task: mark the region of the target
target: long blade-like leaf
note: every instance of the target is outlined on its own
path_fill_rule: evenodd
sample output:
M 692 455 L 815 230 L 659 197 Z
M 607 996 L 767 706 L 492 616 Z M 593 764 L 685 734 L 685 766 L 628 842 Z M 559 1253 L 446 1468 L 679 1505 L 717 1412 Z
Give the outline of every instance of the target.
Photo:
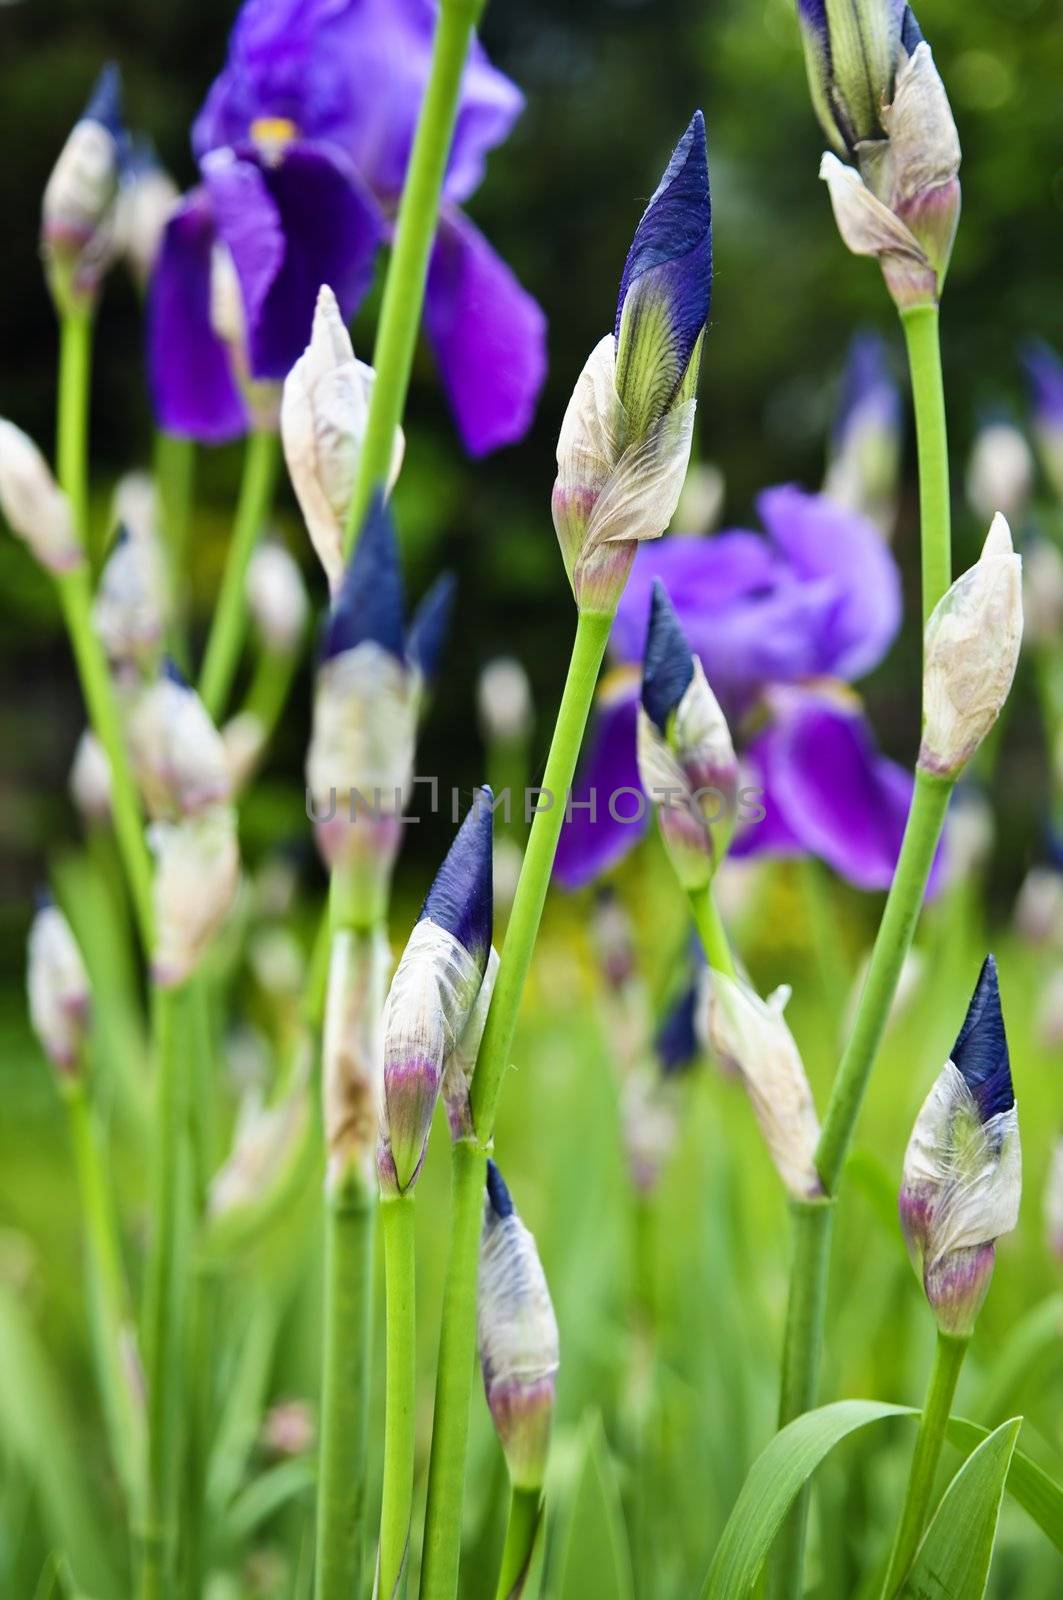
M 634 1600 L 631 1561 L 623 1518 L 619 1489 L 600 1420 L 596 1416 L 586 1431 L 583 1461 L 573 1500 L 557 1592 L 558 1600 L 586 1600 L 593 1595 L 595 1600 Z
M 1007 1492 L 1037 1524 L 1058 1550 L 1063 1551 L 1063 1488 L 1023 1452 L 1015 1450 L 1007 1480 Z M 990 1436 L 989 1430 L 965 1419 L 954 1417 L 948 1422 L 948 1436 L 953 1444 L 968 1453 Z
M 906 1600 L 982 1600 L 987 1586 L 1002 1499 L 1023 1419 L 1017 1418 L 1003 1424 L 979 1444 L 952 1479 L 920 1545 L 901 1593 Z

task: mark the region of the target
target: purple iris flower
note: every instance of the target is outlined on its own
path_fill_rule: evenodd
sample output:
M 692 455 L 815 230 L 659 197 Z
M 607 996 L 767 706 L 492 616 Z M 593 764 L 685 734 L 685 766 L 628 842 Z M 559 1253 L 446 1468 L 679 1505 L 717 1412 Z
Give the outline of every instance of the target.
M 572 814 L 563 829 L 554 872 L 563 886 L 577 889 L 618 862 L 640 838 L 647 822 L 619 822 L 610 812 L 610 796 L 640 788 L 635 751 L 640 659 L 644 650 L 654 579 L 663 580 L 687 638 L 735 732 L 749 731 L 743 754 L 747 785 L 762 788 L 763 821 L 745 823 L 739 806 L 739 833 L 731 854 L 818 855 L 850 882 L 869 890 L 887 886 L 894 870 L 912 789 L 911 774 L 881 754 L 856 696 L 845 684 L 866 674 L 884 657 L 902 618 L 899 576 L 890 550 L 868 520 L 790 485 L 763 492 L 756 504 L 767 535 L 737 529 L 707 539 L 674 536 L 640 548 L 614 623 L 611 648 L 617 667 L 604 679 L 585 760 L 574 788 Z M 626 818 L 639 809 L 626 793 L 612 808 Z M 595 812 L 577 804 L 596 795 Z
M 247 425 L 226 350 L 210 323 L 210 260 L 216 240 L 229 247 L 245 301 L 249 370 L 255 379 L 282 380 L 309 340 L 316 290 L 329 282 L 345 317 L 351 317 L 371 281 L 378 249 L 389 234 L 399 199 L 427 77 L 438 9 L 432 0 L 248 0 L 236 18 L 226 66 L 212 86 L 192 132 L 204 182 L 186 200 L 168 227 L 152 291 L 151 366 L 157 412 L 164 425 L 209 441 L 235 436 Z M 545 371 L 544 313 L 459 207 L 482 181 L 487 153 L 507 136 L 524 103 L 520 93 L 474 42 L 467 65 L 427 286 L 425 321 L 464 444 L 476 456 L 521 437 L 530 424 Z

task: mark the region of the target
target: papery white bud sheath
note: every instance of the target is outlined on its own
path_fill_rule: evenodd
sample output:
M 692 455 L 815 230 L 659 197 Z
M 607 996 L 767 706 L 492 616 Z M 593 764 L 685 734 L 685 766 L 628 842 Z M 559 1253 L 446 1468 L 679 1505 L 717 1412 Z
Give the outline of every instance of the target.
M 383 1011 L 391 957 L 386 935 L 380 927 L 367 931 L 340 928 L 332 939 L 322 1050 L 323 1102 L 328 1163 L 327 1182 L 330 1193 L 336 1194 L 347 1182 L 356 1181 L 363 1186 L 372 1185 L 381 1117 L 383 1076 Z
M 994 421 L 981 428 L 976 436 L 967 468 L 966 481 L 967 499 L 977 516 L 984 521 L 991 520 L 998 511 L 1010 521 L 1020 526 L 1034 484 L 1034 464 L 1032 452 L 1022 432 L 1011 423 Z
M 822 1193 L 822 1184 L 814 1161 L 820 1130 L 812 1094 L 797 1046 L 782 1014 L 790 993 L 788 988 L 777 989 L 765 1002 L 746 983 L 712 969 L 708 980 L 707 1042 L 724 1069 L 742 1077 L 777 1171 L 791 1195 L 798 1200 L 817 1199 Z
M 233 792 L 227 748 L 198 695 L 172 667 L 167 667 L 165 673 L 138 694 L 129 713 L 126 730 L 135 772 L 149 810 L 154 817 L 190 816 L 227 801 Z
M 122 528 L 103 569 L 93 604 L 93 624 L 110 663 L 116 668 L 131 667 L 146 671 L 157 662 L 166 629 L 168 602 L 168 580 L 162 553 L 153 540 L 133 537 Z
M 274 654 L 288 655 L 299 646 L 305 633 L 309 611 L 309 600 L 299 567 L 285 547 L 276 541 L 267 541 L 258 546 L 249 564 L 246 581 L 248 607 L 267 650 Z
M 343 577 L 346 525 L 367 421 L 374 376 L 372 368 L 355 359 L 353 347 L 333 292 L 326 284 L 319 290 L 310 343 L 285 380 L 280 413 L 281 434 L 289 474 L 312 542 L 334 593 Z M 402 463 L 404 440 L 401 430 L 396 431 L 388 487 L 394 483 Z
M 141 288 L 146 287 L 151 277 L 166 225 L 180 199 L 180 193 L 174 180 L 156 161 L 134 167 L 130 175 L 122 180 L 118 194 L 116 220 L 116 244 Z
M 1023 564 L 1023 600 L 1026 642 L 1035 646 L 1057 648 L 1063 638 L 1063 556 L 1056 544 L 1045 538 L 1031 539 L 1024 549 Z
M 512 744 L 525 740 L 530 734 L 534 713 L 530 684 L 525 669 L 517 659 L 503 655 L 488 663 L 481 672 L 477 690 L 477 699 L 483 736 L 488 743 Z
M 85 820 L 91 822 L 104 822 L 109 818 L 111 809 L 111 779 L 109 762 L 101 744 L 90 729 L 85 729 L 79 740 L 70 772 L 69 783 L 71 796 Z
M 505 1456 L 513 1489 L 538 1490 L 544 1481 L 556 1393 L 556 1376 L 559 1365 L 559 1335 L 550 1294 L 533 1236 L 521 1221 L 495 1163 L 489 1161 L 477 1291 L 477 1336 L 486 1397 Z
M 217 806 L 177 822 L 157 822 L 149 830 L 149 841 L 155 854 L 154 901 L 156 940 L 151 966 L 156 983 L 165 988 L 181 984 L 198 966 L 233 903 L 239 883 L 239 854 L 235 811 L 229 806 Z
M 486 1024 L 499 966 L 499 955 L 493 945 L 490 950 L 484 976 L 464 1029 L 455 1046 L 444 1058 L 441 1086 L 452 1139 L 473 1138 L 475 1130 L 472 1117 L 470 1093 L 479 1050 Z
M 1018 661 L 1022 635 L 1021 559 L 1015 554 L 1007 521 L 998 514 L 994 519 L 978 562 L 953 583 L 934 609 L 926 625 L 924 651 L 924 725 L 918 766 L 934 775 L 953 779 L 966 765 L 996 721 L 1010 689 Z
M 72 129 L 47 182 L 42 200 L 41 245 L 48 271 L 51 288 L 61 312 L 91 301 L 114 252 L 115 212 L 120 156 L 120 141 L 124 141 L 120 107 L 120 78 L 112 63 L 102 70 L 84 113 Z
M 0 507 L 13 532 L 25 542 L 39 563 L 55 575 L 78 567 L 85 558 L 76 533 L 70 502 L 58 486 L 43 456 L 29 436 L 8 420 L 0 418 Z
M 111 520 L 114 527 L 125 528 L 134 540 L 148 542 L 161 550 L 160 517 L 159 499 L 154 481 L 149 473 L 142 471 L 131 471 L 122 475 L 116 483 L 111 503 Z
M 91 1007 L 91 995 L 88 977 L 78 946 L 66 917 L 52 901 L 46 900 L 37 911 L 29 932 L 27 951 L 27 991 L 31 1024 L 45 1052 L 60 1071 L 70 1074 L 76 1072 L 88 1030 Z

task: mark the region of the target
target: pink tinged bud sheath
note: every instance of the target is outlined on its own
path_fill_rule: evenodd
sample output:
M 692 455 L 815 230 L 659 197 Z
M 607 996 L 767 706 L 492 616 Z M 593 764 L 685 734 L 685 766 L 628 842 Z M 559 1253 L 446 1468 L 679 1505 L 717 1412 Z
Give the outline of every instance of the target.
M 539 1490 L 544 1481 L 555 1402 L 559 1352 L 558 1329 L 547 1284 L 534 1239 L 517 1214 L 508 1190 L 495 1164 L 489 1161 L 479 1268 L 477 1314 L 479 1352 L 487 1402 L 506 1458 L 513 1489 Z
M 41 246 L 53 295 L 61 312 L 91 303 L 116 249 L 116 204 L 122 151 L 126 138 L 121 119 L 119 73 L 111 63 L 100 74 L 86 109 L 71 131 L 48 180 L 42 201 Z
M 154 888 L 156 943 L 152 964 L 154 979 L 163 988 L 182 984 L 198 967 L 236 897 L 240 865 L 235 812 L 231 806 L 217 805 L 176 822 L 156 822 L 149 830 L 149 840 L 156 857 Z
M 971 1333 L 993 1270 L 996 1239 L 1011 1231 L 1017 1222 L 1021 1189 L 1021 1157 L 1016 1109 L 995 964 L 991 956 L 986 958 L 962 1029 L 949 1059 L 919 1112 L 905 1156 L 900 1201 L 900 1218 L 908 1249 L 941 1330 L 964 1338 Z
M 62 1073 L 75 1073 L 85 1043 L 90 1019 L 91 997 L 88 978 L 80 952 L 66 917 L 50 899 L 45 898 L 39 906 L 29 932 L 27 952 L 27 991 L 31 1024 L 46 1054 Z

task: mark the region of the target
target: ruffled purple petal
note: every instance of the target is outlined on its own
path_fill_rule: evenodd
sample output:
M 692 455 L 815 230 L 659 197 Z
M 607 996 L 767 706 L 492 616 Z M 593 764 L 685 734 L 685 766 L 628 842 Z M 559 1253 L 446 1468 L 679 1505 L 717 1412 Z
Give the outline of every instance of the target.
M 443 215 L 431 259 L 425 303 L 425 326 L 441 368 L 444 386 L 467 450 L 476 457 L 520 439 L 531 424 L 546 369 L 546 319 L 541 309 L 477 229 L 462 213 L 452 210 Z
M 266 303 L 284 261 L 286 243 L 279 211 L 270 193 L 264 174 L 254 157 L 242 159 L 230 148 L 212 151 L 202 162 L 202 174 L 211 204 L 217 232 L 231 254 L 240 286 L 245 324 L 250 334 L 260 326 Z M 253 365 L 254 376 L 266 376 Z
M 835 604 L 817 639 L 815 671 L 851 680 L 863 676 L 881 661 L 900 627 L 902 602 L 898 569 L 889 548 L 869 520 L 842 508 L 824 496 L 809 494 L 792 485 L 770 489 L 758 496 L 757 509 L 769 533 L 800 579 L 826 582 L 834 587 Z
M 595 719 L 573 790 L 573 816 L 563 824 L 554 863 L 554 879 L 568 890 L 580 889 L 617 864 L 642 837 L 648 823 L 648 809 L 639 821 L 619 822 L 610 814 L 609 799 L 622 789 L 642 793 L 636 758 L 636 736 L 639 689 L 638 675 L 630 671 L 617 671 L 605 679 L 598 697 Z M 633 815 L 637 809 L 633 794 L 623 794 L 614 806 L 620 816 Z M 587 802 L 594 793 L 595 813 L 576 808 L 580 802 Z
M 165 430 L 215 444 L 241 435 L 247 426 L 244 408 L 232 371 L 228 351 L 212 330 L 210 315 L 211 254 L 216 232 L 206 191 L 197 188 L 188 195 L 166 224 L 150 287 L 148 309 L 148 344 L 149 378 L 156 419 Z

